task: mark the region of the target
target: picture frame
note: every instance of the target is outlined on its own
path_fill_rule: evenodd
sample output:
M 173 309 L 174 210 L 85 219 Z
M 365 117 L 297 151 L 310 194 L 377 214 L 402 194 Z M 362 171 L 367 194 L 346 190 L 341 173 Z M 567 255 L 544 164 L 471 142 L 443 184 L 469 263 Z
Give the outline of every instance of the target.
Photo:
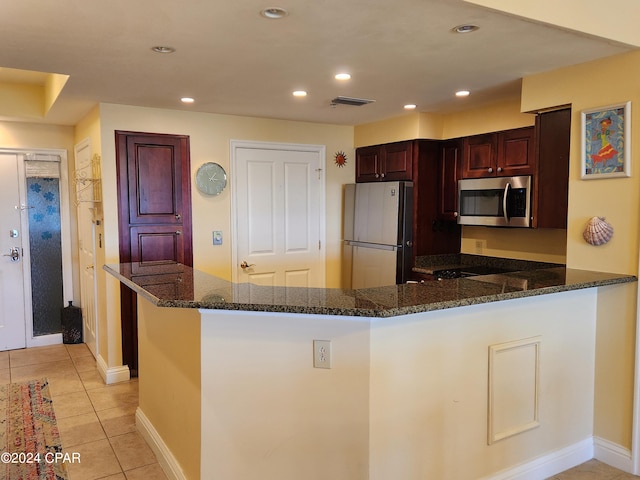
M 632 174 L 630 170 L 631 144 L 631 101 L 623 103 L 581 111 L 581 141 L 582 145 L 581 176 L 582 180 L 622 177 L 628 177 Z

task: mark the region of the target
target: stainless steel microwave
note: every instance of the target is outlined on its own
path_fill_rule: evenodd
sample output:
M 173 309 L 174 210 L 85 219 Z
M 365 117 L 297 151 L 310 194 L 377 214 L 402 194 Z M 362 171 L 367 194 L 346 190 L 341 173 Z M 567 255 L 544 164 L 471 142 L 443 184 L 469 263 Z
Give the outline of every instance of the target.
M 532 176 L 513 176 L 511 177 L 499 177 L 468 179 L 462 179 L 458 181 L 458 223 L 462 225 L 474 225 L 512 227 L 529 227 L 531 223 L 531 192 Z

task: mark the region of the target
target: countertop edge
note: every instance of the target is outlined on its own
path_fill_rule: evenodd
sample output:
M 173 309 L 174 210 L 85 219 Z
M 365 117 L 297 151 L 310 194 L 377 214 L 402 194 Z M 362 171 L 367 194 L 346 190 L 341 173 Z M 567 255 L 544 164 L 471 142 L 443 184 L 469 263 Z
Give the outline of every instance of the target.
M 102 268 L 124 284 L 156 306 L 164 308 L 193 308 L 211 310 L 279 313 L 359 317 L 386 318 L 449 309 L 454 308 L 543 295 L 597 287 L 627 283 L 638 281 L 634 275 L 622 275 L 612 278 L 603 279 L 517 291 L 420 304 L 402 307 L 388 307 L 372 301 L 374 308 L 311 306 L 279 304 L 221 303 L 185 300 L 164 300 L 156 297 L 142 287 L 105 264 Z M 475 281 L 482 281 L 479 277 L 475 277 Z

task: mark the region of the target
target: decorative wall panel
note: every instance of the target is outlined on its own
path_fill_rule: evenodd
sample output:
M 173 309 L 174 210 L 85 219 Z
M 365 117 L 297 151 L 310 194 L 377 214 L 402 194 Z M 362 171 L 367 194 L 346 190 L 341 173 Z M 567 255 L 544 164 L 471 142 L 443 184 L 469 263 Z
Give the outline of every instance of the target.
M 539 426 L 538 410 L 539 382 L 539 359 L 541 339 L 540 336 L 489 346 L 488 434 L 488 443 L 491 444 L 502 439 L 521 433 Z

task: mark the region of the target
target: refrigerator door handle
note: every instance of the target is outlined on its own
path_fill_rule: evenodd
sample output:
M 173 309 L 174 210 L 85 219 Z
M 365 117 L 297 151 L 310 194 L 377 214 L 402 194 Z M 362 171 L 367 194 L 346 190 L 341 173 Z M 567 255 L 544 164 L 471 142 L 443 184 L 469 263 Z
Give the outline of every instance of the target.
M 354 246 L 369 248 L 384 250 L 395 251 L 399 251 L 400 247 L 396 245 L 388 245 L 371 243 L 355 241 L 347 240 L 345 242 L 347 245 Z

